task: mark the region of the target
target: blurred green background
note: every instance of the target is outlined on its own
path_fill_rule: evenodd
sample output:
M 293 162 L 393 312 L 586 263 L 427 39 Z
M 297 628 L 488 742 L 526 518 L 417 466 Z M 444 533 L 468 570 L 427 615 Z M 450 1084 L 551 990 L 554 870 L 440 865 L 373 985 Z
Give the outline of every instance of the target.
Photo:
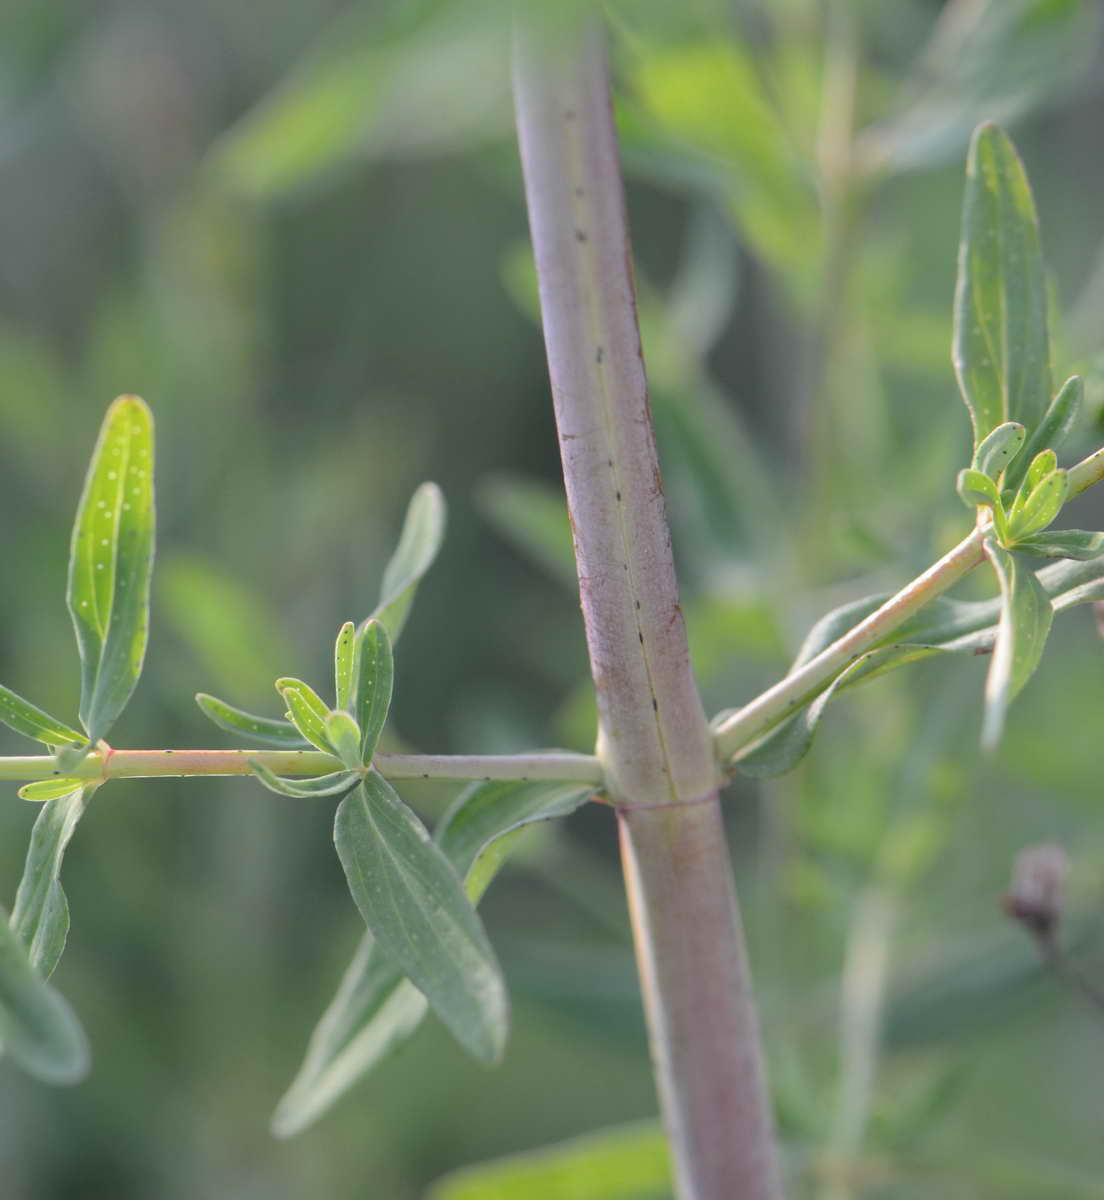
M 134 747 L 227 745 L 191 703 L 197 689 L 276 715 L 276 675 L 323 679 L 336 627 L 369 611 L 410 492 L 435 478 L 451 500 L 450 533 L 400 646 L 392 745 L 476 752 L 594 743 L 583 636 L 565 548 L 561 489 L 509 104 L 509 4 L 492 0 L 271 1 L 7 0 L 0 30 L 0 679 L 70 719 L 79 678 L 63 597 L 68 531 L 95 431 L 112 396 L 144 394 L 159 422 L 159 544 L 149 665 L 114 743 Z M 965 144 L 980 119 L 1006 122 L 1033 178 L 1054 285 L 1055 376 L 1084 371 L 1092 404 L 1074 450 L 1104 442 L 1104 236 L 1100 27 L 1095 0 L 694 0 L 612 5 L 612 49 L 652 396 L 693 648 L 710 713 L 741 701 L 779 676 L 811 621 L 835 604 L 905 582 L 967 529 L 953 474 L 969 457 L 968 422 L 949 367 L 950 319 Z M 468 1063 L 434 1022 L 317 1126 L 290 1143 L 271 1140 L 266 1124 L 360 934 L 330 839 L 331 805 L 276 798 L 248 781 L 118 783 L 97 796 L 65 863 L 74 928 L 57 979 L 93 1036 L 93 1076 L 73 1091 L 51 1091 L 0 1064 L 0 1190 L 6 1200 L 413 1198 L 449 1169 L 655 1113 L 610 815 L 590 810 L 533 838 L 483 907 L 513 989 L 516 1025 L 505 1065 L 491 1075 Z M 998 910 L 1013 854 L 1033 841 L 1057 840 L 1073 858 L 1068 936 L 1082 968 L 1104 981 L 1104 823 L 1096 719 L 1104 696 L 1104 650 L 1087 609 L 1065 616 L 995 758 L 977 752 L 983 662 L 921 665 L 837 703 L 809 759 L 781 781 L 732 786 L 728 810 L 793 1198 L 1104 1198 L 1104 1021 L 1038 967 L 1031 943 Z M 13 894 L 34 813 L 11 789 L 0 815 L 0 876 Z M 405 792 L 429 820 L 451 799 L 440 784 Z M 1104 526 L 1104 497 L 1089 494 L 1070 523 Z M 27 752 L 0 730 L 0 751 Z

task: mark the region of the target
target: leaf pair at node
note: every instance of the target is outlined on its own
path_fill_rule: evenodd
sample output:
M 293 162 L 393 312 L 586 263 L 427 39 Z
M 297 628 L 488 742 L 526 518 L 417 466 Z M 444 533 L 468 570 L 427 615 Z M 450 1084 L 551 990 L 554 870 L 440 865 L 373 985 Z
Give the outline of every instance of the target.
M 153 495 L 153 420 L 147 405 L 136 396 L 120 396 L 108 409 L 88 470 L 73 529 L 68 574 L 67 603 L 74 624 L 81 664 L 80 732 L 0 685 L 0 721 L 16 732 L 47 745 L 58 760 L 59 773 L 73 770 L 108 732 L 128 702 L 140 676 L 148 637 L 150 582 L 153 562 L 155 523 Z M 29 800 L 46 800 L 81 786 L 77 779 L 61 779 L 20 789 L 20 795 Z

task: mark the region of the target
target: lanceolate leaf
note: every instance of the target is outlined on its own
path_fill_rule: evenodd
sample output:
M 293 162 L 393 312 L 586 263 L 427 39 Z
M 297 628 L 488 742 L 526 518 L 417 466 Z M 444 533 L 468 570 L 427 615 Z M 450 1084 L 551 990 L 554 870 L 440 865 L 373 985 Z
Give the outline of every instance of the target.
M 310 1125 L 393 1048 L 417 1028 L 427 1009 L 425 998 L 399 971 L 369 933 L 365 935 L 336 995 L 311 1038 L 306 1058 L 295 1080 L 276 1110 L 272 1130 L 279 1136 L 291 1136 Z M 456 871 L 467 879 L 466 890 L 470 899 L 476 903 L 502 860 L 497 850 L 509 842 L 508 836 L 530 823 L 569 814 L 588 798 L 590 792 L 575 785 L 539 783 L 495 782 L 474 784 L 462 793 L 438 827 L 436 839 Z
M 316 747 L 326 753 L 336 753 L 325 732 L 325 721 L 330 710 L 316 693 L 305 683 L 297 679 L 287 677 L 276 680 L 276 688 L 288 707 L 288 716 L 302 735 Z
M 368 764 L 374 754 L 389 711 L 392 695 L 394 668 L 391 643 L 386 626 L 381 621 L 373 619 L 368 622 L 358 639 L 358 668 L 355 692 L 355 710 L 362 734 L 361 761 Z
M 210 695 L 201 693 L 194 697 L 200 709 L 212 722 L 229 733 L 243 736 L 260 745 L 282 749 L 301 749 L 311 745 L 291 722 L 271 719 L 248 713 Z
M 278 776 L 263 764 L 251 759 L 249 766 L 256 778 L 267 788 L 277 794 L 299 798 L 313 798 L 339 794 L 349 791 L 357 782 L 360 776 L 354 771 L 340 771 L 317 777 L 292 779 Z
M 1104 533 L 1074 530 L 1054 530 L 1035 534 L 1017 540 L 1015 549 L 1035 556 L 1054 558 L 1069 558 L 1083 561 L 1099 557 L 1104 553 Z
M 72 744 L 87 745 L 86 737 L 49 715 L 7 688 L 0 685 L 0 722 L 17 732 L 37 741 L 53 746 Z
M 432 1186 L 426 1200 L 555 1200 L 663 1200 L 671 1194 L 672 1183 L 669 1148 L 660 1122 L 644 1122 L 634 1125 L 600 1131 L 559 1144 L 456 1171 Z
M 1006 487 L 1017 489 L 1024 477 L 1029 466 L 1040 453 L 1046 450 L 1057 450 L 1066 439 L 1077 419 L 1083 403 L 1084 389 L 1083 380 L 1076 375 L 1067 380 L 1053 400 L 1042 421 L 1028 439 L 1023 451 L 1010 466 L 1005 478 Z
M 980 445 L 993 429 L 1007 421 L 1019 421 L 1031 432 L 1041 421 L 1051 398 L 1049 339 L 1047 329 L 1047 299 L 1035 208 L 1024 168 L 1009 138 L 995 125 L 982 125 L 974 134 L 969 154 L 955 309 L 954 361 L 960 388 L 973 422 L 975 445 Z
M 89 1058 L 87 1040 L 73 1012 L 61 996 L 36 973 L 21 941 L 8 923 L 7 915 L 0 910 L 0 1043 L 26 1071 L 47 1082 L 61 1084 L 76 1083 L 87 1073 Z
M 360 754 L 361 740 L 360 730 L 356 722 L 350 714 L 339 709 L 328 713 L 325 722 L 325 730 L 327 739 L 334 748 L 345 767 L 351 771 L 356 772 L 364 765 Z
M 68 794 L 84 786 L 88 782 L 75 778 L 59 778 L 32 782 L 25 784 L 17 790 L 20 798 L 30 802 L 45 802 Z
M 146 404 L 136 396 L 120 396 L 108 410 L 87 476 L 72 536 L 67 598 L 75 629 L 82 662 L 81 720 L 92 743 L 104 737 L 133 692 L 142 668 L 148 634 L 149 592 L 154 547 L 153 450 L 152 418 Z
M 1054 520 L 1064 503 L 1069 491 L 1067 473 L 1061 469 L 1052 471 L 1036 483 L 1021 506 L 1017 503 L 1009 517 L 1009 535 L 1015 539 L 1035 533 L 1045 528 Z
M 26 948 L 32 965 L 42 978 L 49 979 L 64 948 L 69 928 L 69 909 L 59 878 L 63 856 L 87 802 L 99 784 L 87 783 L 51 800 L 43 806 L 33 829 L 23 874 L 11 918 L 11 927 Z
M 1036 577 L 1020 559 L 988 540 L 984 549 L 996 572 L 1001 592 L 1001 613 L 985 693 L 986 708 L 983 729 L 983 744 L 992 750 L 999 743 L 1008 707 L 1030 678 L 1039 663 L 1052 622 L 1053 611 L 1050 599 Z
M 443 495 L 435 483 L 424 483 L 416 491 L 409 505 L 399 543 L 384 573 L 379 604 L 372 615 L 384 624 L 392 642 L 397 641 L 404 625 L 418 584 L 437 556 L 444 537 L 446 510 Z
M 493 1062 L 500 1056 L 507 1032 L 508 1002 L 501 972 L 480 921 L 466 895 L 457 872 L 415 816 L 383 778 L 373 771 L 339 805 L 335 825 L 335 842 L 351 892 L 365 922 L 384 950 L 425 996 L 432 1008 L 467 1050 L 482 1061 Z

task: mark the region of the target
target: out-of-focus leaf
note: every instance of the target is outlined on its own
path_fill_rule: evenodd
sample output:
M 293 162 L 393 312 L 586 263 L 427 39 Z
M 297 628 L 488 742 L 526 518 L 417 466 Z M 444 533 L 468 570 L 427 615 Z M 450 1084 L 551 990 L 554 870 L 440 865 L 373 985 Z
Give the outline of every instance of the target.
M 1041 422 L 1028 439 L 1022 453 L 1010 466 L 1005 477 L 1005 486 L 1013 490 L 1018 489 L 1031 465 L 1043 451 L 1058 449 L 1066 439 L 1077 419 L 1083 404 L 1084 394 L 1084 384 L 1081 377 L 1073 376 L 1065 382 L 1051 403 Z
M 302 681 L 292 677 L 282 677 L 276 681 L 276 688 L 288 707 L 288 716 L 303 737 L 324 753 L 337 754 L 326 734 L 325 727 L 326 718 L 330 710 L 312 688 Z
M 576 567 L 567 507 L 562 490 L 544 482 L 506 473 L 497 473 L 481 481 L 475 499 L 483 515 L 505 539 L 524 556 L 546 571 L 549 576 L 573 590 L 577 587 Z
M 391 643 L 386 626 L 381 621 L 373 619 L 369 621 L 358 637 L 357 659 L 358 663 L 354 702 L 361 733 L 360 755 L 362 764 L 368 764 L 375 753 L 389 711 L 392 695 L 394 668 Z
M 702 42 L 652 46 L 635 60 L 628 76 L 638 104 L 623 103 L 628 119 L 622 130 L 629 163 L 660 154 L 670 145 L 702 156 L 715 178 L 727 175 L 725 191 L 744 234 L 757 253 L 797 281 L 807 273 L 807 253 L 813 253 L 821 231 L 806 166 L 758 71 L 751 48 L 735 41 L 714 40 Z
M 249 713 L 207 694 L 199 693 L 195 698 L 200 709 L 215 725 L 233 734 L 240 734 L 261 745 L 283 749 L 299 749 L 311 745 L 291 722 L 266 718 Z
M 437 484 L 426 482 L 417 489 L 409 505 L 398 545 L 384 572 L 379 603 L 372 616 L 384 625 L 392 643 L 397 641 L 406 621 L 418 584 L 437 556 L 444 538 L 446 509 L 443 495 Z
M 975 445 L 979 445 L 996 426 L 1015 420 L 1032 432 L 1041 421 L 1051 399 L 1050 364 L 1046 288 L 1034 202 L 1022 162 L 1008 137 L 994 125 L 982 125 L 973 136 L 968 162 L 955 307 L 954 362 L 959 384 L 973 424 Z
M 946 5 L 929 45 L 919 58 L 916 80 L 899 115 L 864 134 L 859 144 L 870 162 L 899 169 L 920 168 L 948 161 L 959 153 L 974 126 L 984 118 L 1008 122 L 1070 88 L 1090 61 L 1098 17 L 1095 5 L 1081 0 L 954 0 Z
M 51 746 L 88 744 L 86 737 L 43 711 L 0 684 L 0 723 L 27 737 Z
M 104 737 L 130 698 L 140 674 L 148 637 L 149 597 L 155 531 L 153 485 L 154 454 L 152 416 L 142 399 L 127 395 L 114 400 L 105 418 L 87 475 L 72 536 L 67 599 L 76 632 L 82 664 L 81 720 L 92 743 Z
M 991 750 L 999 743 L 1008 707 L 1033 674 L 1040 660 L 1053 618 L 1051 600 L 1035 575 L 1015 556 L 987 539 L 984 550 L 996 573 L 1001 591 L 1001 610 L 985 693 L 985 715 L 983 727 L 983 744 Z
M 432 1187 L 426 1200 L 573 1200 L 667 1200 L 673 1186 L 667 1140 L 659 1122 L 646 1122 L 635 1125 L 605 1130 L 555 1145 L 453 1172 Z
M 1074 559 L 1083 561 L 1095 558 L 1104 553 L 1104 533 L 1075 530 L 1054 530 L 1018 539 L 1015 547 L 1017 551 L 1041 557 Z
M 422 994 L 407 980 L 370 934 L 365 934 L 337 992 L 315 1030 L 298 1075 L 276 1109 L 272 1128 L 276 1136 L 289 1137 L 305 1128 L 326 1112 L 349 1088 L 418 1027 L 428 1007 Z M 458 874 L 466 879 L 465 889 L 473 903 L 477 902 L 503 859 L 499 851 L 513 833 L 531 823 L 569 814 L 588 798 L 590 791 L 565 784 L 492 782 L 475 784 L 463 791 L 440 824 L 435 839 Z
M 69 928 L 69 909 L 59 876 L 64 853 L 88 801 L 98 785 L 86 783 L 48 801 L 41 810 L 33 828 L 24 869 L 11 917 L 11 927 L 26 948 L 31 964 L 44 980 L 51 975 L 64 948 Z
M 277 794 L 299 798 L 313 798 L 339 794 L 349 791 L 358 781 L 360 777 L 356 771 L 337 771 L 320 777 L 290 778 L 278 776 L 262 763 L 252 759 L 249 764 L 254 775 L 265 787 Z
M 9 924 L 6 913 L 0 910 L 0 1043 L 26 1071 L 47 1083 L 74 1084 L 86 1075 L 89 1065 L 89 1048 L 83 1031 L 70 1007 L 57 991 L 36 973 L 20 939 Z
M 508 999 L 498 963 L 479 919 L 465 893 L 459 875 L 413 813 L 382 777 L 372 770 L 339 806 L 335 823 L 335 842 L 352 895 L 362 916 L 381 947 L 421 991 L 435 1011 L 464 1047 L 482 1062 L 495 1062 L 502 1052 L 508 1025 Z
M 509 127 L 508 55 L 501 23 L 480 28 L 448 22 L 440 29 L 428 28 L 396 38 L 374 22 L 363 29 L 363 10 L 353 9 L 288 78 L 216 146 L 214 168 L 237 189 L 260 198 L 275 197 L 311 185 L 349 163 L 392 157 L 444 153 L 505 133 Z
M 974 469 L 993 480 L 997 480 L 1002 471 L 1013 461 L 1025 442 L 1026 432 L 1023 426 L 1015 422 L 1005 422 L 991 431 L 978 446 L 975 452 L 972 465 Z
M 345 622 L 340 629 L 335 642 L 335 704 L 337 709 L 352 713 L 355 691 L 356 649 L 357 638 L 356 628 L 353 622 Z

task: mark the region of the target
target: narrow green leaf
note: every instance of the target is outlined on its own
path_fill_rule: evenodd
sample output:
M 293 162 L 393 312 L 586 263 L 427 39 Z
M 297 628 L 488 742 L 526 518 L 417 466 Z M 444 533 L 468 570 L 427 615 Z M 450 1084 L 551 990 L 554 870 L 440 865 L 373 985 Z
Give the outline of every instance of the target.
M 271 1126 L 279 1137 L 291 1137 L 317 1120 L 355 1083 L 418 1027 L 428 1008 L 424 997 L 402 974 L 369 933 L 365 934 L 336 994 L 311 1037 L 306 1057 L 295 1079 L 278 1106 Z M 569 814 L 588 799 L 591 791 L 572 785 L 541 783 L 494 782 L 474 784 L 463 791 L 440 823 L 435 838 L 456 872 L 466 879 L 466 894 L 477 903 L 502 859 L 497 850 L 525 825 Z
M 277 680 L 275 686 L 288 708 L 287 715 L 305 739 L 326 753 L 337 754 L 325 733 L 325 721 L 330 710 L 313 689 L 298 679 L 284 677 Z
M 868 682 L 901 666 L 947 652 L 944 648 L 931 645 L 896 643 L 862 655 L 837 676 L 830 686 L 803 709 L 787 720 L 735 761 L 734 765 L 742 774 L 755 778 L 770 778 L 786 773 L 797 765 L 810 750 L 820 721 L 829 703 L 837 693 L 860 682 Z
M 354 706 L 362 733 L 361 762 L 368 764 L 374 754 L 389 711 L 392 695 L 394 668 L 391 641 L 386 627 L 380 620 L 370 619 L 359 636 L 357 648 L 358 670 L 354 701 Z
M 21 799 L 32 802 L 43 802 L 67 795 L 74 790 L 80 788 L 86 781 L 70 778 L 60 778 L 33 782 L 25 784 L 18 789 L 18 794 Z
M 86 737 L 43 711 L 0 684 L 0 722 L 20 734 L 50 746 L 59 746 L 71 744 L 83 746 L 88 744 Z
M 36 974 L 23 944 L 9 924 L 6 913 L 0 910 L 0 1043 L 27 1072 L 44 1081 L 57 1084 L 77 1083 L 86 1074 L 89 1066 L 89 1048 L 83 1031 L 70 1007 L 55 989 Z
M 1077 559 L 1082 561 L 1096 558 L 1104 553 L 1104 533 L 1075 530 L 1057 530 L 1028 536 L 1017 540 L 1015 550 L 1040 557 Z
M 339 631 L 335 644 L 335 692 L 337 709 L 352 712 L 355 684 L 356 662 L 356 628 L 353 622 L 345 622 Z
M 200 710 L 217 726 L 232 734 L 240 734 L 261 745 L 282 749 L 299 749 L 311 745 L 291 722 L 260 717 L 237 708 L 211 695 L 199 693 L 195 698 Z
M 955 308 L 954 363 L 960 388 L 973 422 L 975 445 L 979 446 L 997 426 L 1014 419 L 1032 430 L 1041 422 L 1051 395 L 1046 289 L 1034 203 L 1024 168 L 1011 141 L 997 126 L 986 123 L 975 132 L 969 152 Z
M 1059 469 L 1050 472 L 1034 486 L 1021 507 L 1014 507 L 1009 519 L 1008 534 L 1014 541 L 1046 528 L 1058 515 L 1068 495 L 1069 485 L 1066 471 Z
M 991 431 L 976 449 L 971 467 L 994 481 L 998 479 L 1002 471 L 1012 463 L 1023 446 L 1026 438 L 1025 426 L 1015 422 L 1005 422 Z
M 351 771 L 340 771 L 317 777 L 309 777 L 292 779 L 278 776 L 263 764 L 255 760 L 250 760 L 249 765 L 255 777 L 267 788 L 277 794 L 299 798 L 314 798 L 340 794 L 347 791 L 357 783 L 360 777 L 358 773 Z
M 1030 464 L 1045 450 L 1058 450 L 1067 437 L 1075 424 L 1083 405 L 1084 391 L 1083 380 L 1078 376 L 1073 376 L 1065 382 L 1051 403 L 1041 422 L 1031 435 L 1022 452 L 1010 466 L 1005 481 L 1008 487 L 1015 489 L 1021 484 Z
M 956 483 L 958 494 L 968 508 L 972 509 L 980 505 L 988 506 L 995 509 L 999 507 L 1000 501 L 996 485 L 990 477 L 978 470 L 966 468 L 959 472 Z
M 67 600 L 75 628 L 82 664 L 81 720 L 92 743 L 104 737 L 130 698 L 141 672 L 148 634 L 149 596 L 155 533 L 153 481 L 154 455 L 152 417 L 145 403 L 136 396 L 121 396 L 110 405 L 92 458 L 78 510 L 71 545 Z
M 69 928 L 69 909 L 59 878 L 63 856 L 88 800 L 99 785 L 86 783 L 72 788 L 65 794 L 49 800 L 43 807 L 34 825 L 24 869 L 11 918 L 11 927 L 27 950 L 31 964 L 43 979 L 49 979 L 64 948 Z
M 418 584 L 435 559 L 440 549 L 445 532 L 446 510 L 444 498 L 436 484 L 424 483 L 416 490 L 408 508 L 398 545 L 384 572 L 379 603 L 372 616 L 384 624 L 392 642 L 397 641 L 406 621 Z
M 358 724 L 347 712 L 336 710 L 327 715 L 324 728 L 327 740 L 332 744 L 343 764 L 351 771 L 358 771 L 364 764 L 361 757 L 361 733 Z
M 595 1132 L 555 1145 L 454 1171 L 431 1187 L 426 1200 L 618 1200 L 666 1200 L 673 1188 L 668 1144 L 660 1123 L 652 1121 Z
M 508 1000 L 501 973 L 481 923 L 463 889 L 460 878 L 439 847 L 433 843 L 418 819 L 383 778 L 373 771 L 340 803 L 335 824 L 335 842 L 352 894 L 364 920 L 385 951 L 418 988 L 461 1044 L 480 1060 L 494 1063 L 501 1054 L 508 1026 Z
M 1042 451 L 1034 457 L 1029 465 L 1025 483 L 1028 495 L 1049 475 L 1057 469 L 1057 456 L 1053 450 L 1048 449 Z
M 988 539 L 985 543 L 985 552 L 995 570 L 1000 588 L 1001 609 L 992 659 L 986 685 L 983 745 L 993 750 L 999 742 L 1009 706 L 1031 677 L 1039 663 L 1053 618 L 1051 600 L 1035 575 L 1015 556 Z

